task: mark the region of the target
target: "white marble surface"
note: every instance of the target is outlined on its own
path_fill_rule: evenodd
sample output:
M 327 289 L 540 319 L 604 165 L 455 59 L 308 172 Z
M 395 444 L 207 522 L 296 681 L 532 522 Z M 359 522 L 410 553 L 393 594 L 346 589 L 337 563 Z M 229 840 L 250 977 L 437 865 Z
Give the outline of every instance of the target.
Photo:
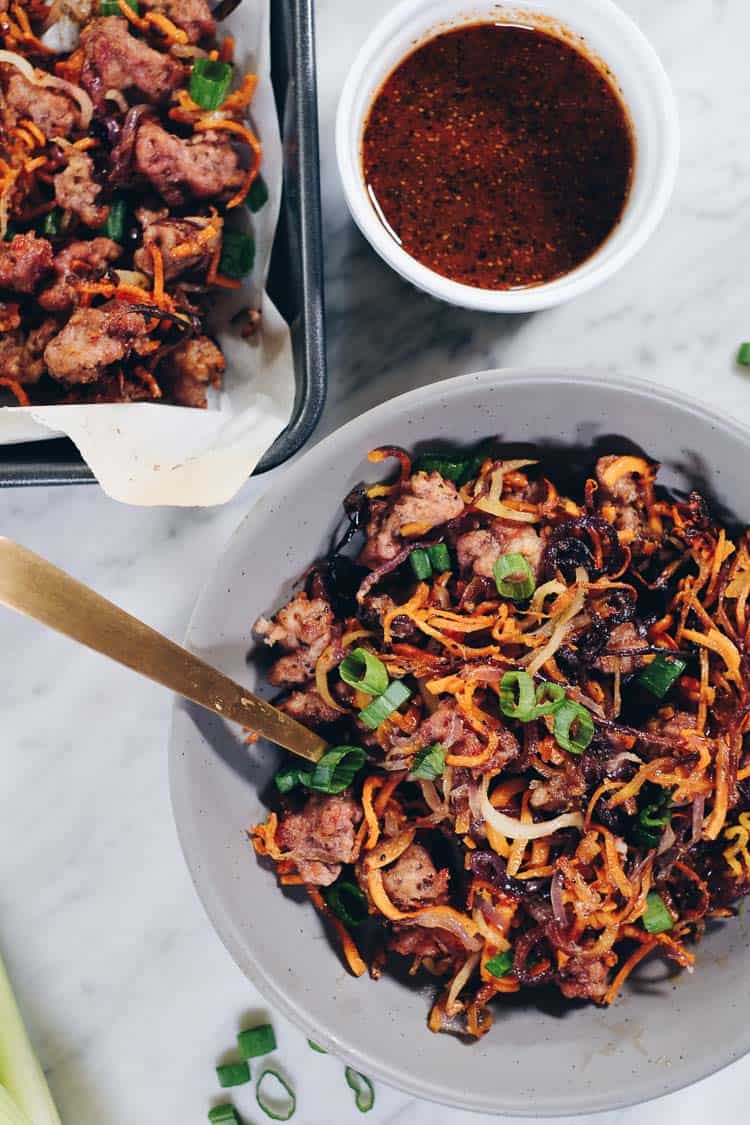
M 66 1125 L 124 1125 L 202 1121 L 216 1091 L 213 1066 L 245 1014 L 267 1009 L 224 952 L 195 897 L 178 849 L 167 792 L 166 751 L 170 701 L 161 691 L 20 619 L 1 613 L 3 767 L 0 773 L 0 940 Z M 750 83 L 747 55 L 750 13 L 745 0 L 622 0 L 660 51 L 677 88 L 685 142 L 677 191 L 667 219 L 647 249 L 607 287 L 557 311 L 509 320 L 453 311 L 409 290 L 376 259 L 352 228 L 342 201 L 332 152 L 336 98 L 353 52 L 385 3 L 318 0 L 319 72 L 328 285 L 331 385 L 330 402 L 319 436 L 388 395 L 450 375 L 497 365 L 570 364 L 644 376 L 690 391 L 750 422 L 750 379 L 733 364 L 735 344 L 750 335 L 747 251 L 750 240 L 750 153 L 746 138 Z M 234 503 L 219 511 L 153 511 L 121 508 L 89 488 L 0 493 L 0 531 L 48 556 L 155 626 L 178 638 L 211 564 L 265 480 L 252 483 Z M 299 1089 L 299 1125 L 351 1125 L 359 1119 L 337 1061 L 311 1053 L 297 1030 L 275 1015 L 283 1062 Z M 745 1121 L 750 1059 L 695 1087 L 646 1107 L 606 1115 L 598 1120 L 626 1125 L 704 1122 L 719 1105 L 725 1118 Z M 482 1118 L 418 1103 L 381 1086 L 371 1124 L 476 1125 Z M 248 1087 L 236 1100 L 253 1124 L 262 1120 Z

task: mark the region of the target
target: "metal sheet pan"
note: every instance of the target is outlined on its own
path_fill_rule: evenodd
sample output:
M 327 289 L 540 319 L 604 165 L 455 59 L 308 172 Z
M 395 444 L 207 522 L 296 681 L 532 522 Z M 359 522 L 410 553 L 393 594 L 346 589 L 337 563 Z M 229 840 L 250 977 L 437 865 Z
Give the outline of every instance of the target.
M 317 110 L 313 0 L 272 0 L 272 75 L 282 130 L 285 159 L 284 191 L 280 220 L 271 260 L 268 292 L 291 327 L 295 361 L 296 393 L 293 414 L 289 424 L 261 460 L 255 472 L 262 473 L 283 463 L 301 448 L 313 432 L 324 406 L 327 384 Z M 0 447 L 0 487 L 95 483 L 93 475 L 70 440 L 64 439 Z

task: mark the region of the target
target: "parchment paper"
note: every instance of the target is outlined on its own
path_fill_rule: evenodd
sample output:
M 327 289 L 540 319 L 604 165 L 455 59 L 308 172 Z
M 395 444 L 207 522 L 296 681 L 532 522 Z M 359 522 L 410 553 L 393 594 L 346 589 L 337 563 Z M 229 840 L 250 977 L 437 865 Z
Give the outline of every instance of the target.
M 263 144 L 262 173 L 269 190 L 269 202 L 254 216 L 242 205 L 234 213 L 253 230 L 256 242 L 256 258 L 253 272 L 241 289 L 218 295 L 211 324 L 228 361 L 223 390 L 205 411 L 151 403 L 76 405 L 0 409 L 0 445 L 67 435 L 73 440 L 106 492 L 117 501 L 140 505 L 210 506 L 230 500 L 250 475 L 258 461 L 289 420 L 294 400 L 294 368 L 289 329 L 264 291 L 271 249 L 279 212 L 282 183 L 282 157 L 280 135 L 270 76 L 270 0 L 244 0 L 218 31 L 235 37 L 235 70 L 238 82 L 247 70 L 259 74 L 259 84 L 251 107 L 252 123 Z M 246 307 L 262 308 L 261 331 L 248 342 L 230 322 L 235 312 Z

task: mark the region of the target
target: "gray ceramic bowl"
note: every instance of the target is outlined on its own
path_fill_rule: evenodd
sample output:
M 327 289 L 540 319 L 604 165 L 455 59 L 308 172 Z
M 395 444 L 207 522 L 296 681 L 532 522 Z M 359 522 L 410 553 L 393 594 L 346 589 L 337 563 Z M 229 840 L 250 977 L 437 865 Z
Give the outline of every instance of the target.
M 695 975 L 671 976 L 657 963 L 631 982 L 613 1008 L 576 1007 L 554 1012 L 531 1003 L 498 1005 L 493 1032 L 472 1048 L 426 1029 L 429 996 L 388 976 L 377 983 L 348 976 L 312 908 L 297 897 L 280 893 L 272 873 L 256 859 L 243 830 L 263 817 L 278 754 L 262 744 L 248 751 L 240 735 L 217 718 L 178 705 L 171 738 L 171 786 L 180 839 L 199 894 L 212 921 L 235 960 L 271 1001 L 317 1042 L 363 1072 L 417 1095 L 464 1108 L 495 1113 L 553 1115 L 611 1109 L 674 1091 L 739 1058 L 750 1049 L 750 961 L 744 917 L 723 924 L 700 945 Z M 647 384 L 565 373 L 506 371 L 467 376 L 423 388 L 375 408 L 330 436 L 285 472 L 240 527 L 198 603 L 187 637 L 189 647 L 253 688 L 258 676 L 246 662 L 252 621 L 261 612 L 278 607 L 309 562 L 324 552 L 338 519 L 339 501 L 355 482 L 382 477 L 382 468 L 366 462 L 367 449 L 389 442 L 412 448 L 435 439 L 468 444 L 488 436 L 548 446 L 554 456 L 576 447 L 621 450 L 625 438 L 664 463 L 663 481 L 682 488 L 695 485 L 740 517 L 750 518 L 747 478 L 750 433 L 699 404 Z

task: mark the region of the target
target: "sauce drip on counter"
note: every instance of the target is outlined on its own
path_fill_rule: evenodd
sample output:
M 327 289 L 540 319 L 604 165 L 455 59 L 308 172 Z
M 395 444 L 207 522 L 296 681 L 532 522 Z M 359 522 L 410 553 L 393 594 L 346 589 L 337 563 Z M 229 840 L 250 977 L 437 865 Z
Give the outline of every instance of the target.
M 384 83 L 371 106 L 363 137 L 363 171 L 371 199 L 387 229 L 413 258 L 452 280 L 489 290 L 534 286 L 566 274 L 589 258 L 609 236 L 621 217 L 630 189 L 635 152 L 628 114 L 612 83 L 592 61 L 565 41 L 538 29 L 480 22 L 438 35 L 407 56 Z

